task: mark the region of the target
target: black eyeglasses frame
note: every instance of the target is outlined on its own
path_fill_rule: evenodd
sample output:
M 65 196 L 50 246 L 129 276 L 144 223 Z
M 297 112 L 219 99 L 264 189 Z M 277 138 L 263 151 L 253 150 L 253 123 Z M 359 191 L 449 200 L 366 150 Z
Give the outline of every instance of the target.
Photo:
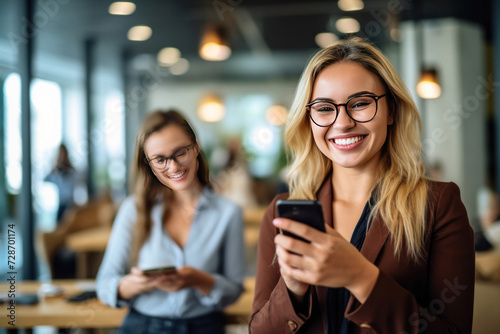
M 338 118 L 339 112 L 339 107 L 344 106 L 347 114 L 353 121 L 360 123 L 366 123 L 371 121 L 376 115 L 378 111 L 378 100 L 387 95 L 387 93 L 380 95 L 375 95 L 367 94 L 357 95 L 350 97 L 345 103 L 337 104 L 330 101 L 320 100 L 314 101 L 310 103 L 305 106 L 309 114 L 309 116 L 313 123 L 320 127 L 328 127 L 335 123 L 336 119 Z M 363 121 L 359 121 L 353 118 L 348 109 L 347 106 L 350 101 L 355 98 L 359 98 L 360 97 L 370 97 L 374 99 L 376 103 L 376 107 L 374 115 L 368 120 Z M 337 112 L 333 122 L 327 125 L 320 125 L 312 118 L 311 113 L 311 106 L 322 102 L 327 102 L 331 104 L 336 108 Z

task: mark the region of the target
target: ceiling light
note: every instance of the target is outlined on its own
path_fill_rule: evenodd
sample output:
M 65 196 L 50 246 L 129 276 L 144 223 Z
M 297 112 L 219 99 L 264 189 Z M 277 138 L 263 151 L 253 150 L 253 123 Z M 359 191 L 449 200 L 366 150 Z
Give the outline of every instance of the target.
M 359 23 L 356 19 L 348 17 L 343 17 L 345 18 L 341 18 L 336 21 L 335 25 L 338 31 L 345 34 L 354 33 L 358 32 L 360 29 L 360 25 Z
M 210 61 L 222 61 L 228 59 L 231 54 L 231 50 L 228 46 L 222 45 L 215 43 L 208 43 L 204 45 L 203 46 L 200 51 L 200 56 L 204 59 Z
M 356 11 L 361 10 L 364 8 L 364 4 L 362 0 L 339 0 L 338 2 L 338 6 L 341 10 L 346 11 Z
M 434 69 L 428 69 L 426 70 L 422 70 L 421 76 L 419 81 L 417 85 L 417 92 L 420 97 L 424 99 L 433 99 L 438 98 L 441 94 L 441 88 L 438 82 L 437 75 L 437 71 Z
M 335 34 L 328 32 L 324 32 L 322 33 L 318 33 L 315 37 L 315 41 L 318 46 L 322 48 L 324 48 L 334 43 L 340 39 Z
M 143 41 L 147 40 L 151 37 L 152 33 L 152 29 L 150 27 L 146 26 L 135 26 L 131 28 L 130 28 L 127 35 L 128 39 L 134 41 Z
M 188 60 L 184 58 L 180 58 L 175 64 L 170 67 L 170 70 L 171 74 L 176 75 L 182 75 L 186 73 L 188 71 L 189 67 L 189 62 Z
M 160 66 L 170 66 L 174 64 L 180 59 L 181 53 L 177 48 L 171 47 L 166 47 L 159 51 L 157 56 L 157 60 Z
M 279 126 L 283 125 L 286 121 L 287 115 L 288 115 L 288 111 L 284 106 L 278 105 L 273 105 L 267 109 L 265 116 L 267 121 L 272 125 Z
M 109 7 L 108 12 L 113 15 L 129 15 L 135 12 L 136 6 L 134 3 L 130 2 L 113 2 Z
M 225 107 L 221 99 L 216 96 L 211 95 L 204 98 L 201 102 L 198 109 L 198 115 L 200 119 L 206 122 L 217 122 L 223 119 L 225 114 Z
M 220 26 L 208 26 L 202 36 L 199 53 L 201 58 L 208 61 L 221 61 L 225 60 L 230 57 L 231 53 L 231 49 L 225 37 L 224 29 Z

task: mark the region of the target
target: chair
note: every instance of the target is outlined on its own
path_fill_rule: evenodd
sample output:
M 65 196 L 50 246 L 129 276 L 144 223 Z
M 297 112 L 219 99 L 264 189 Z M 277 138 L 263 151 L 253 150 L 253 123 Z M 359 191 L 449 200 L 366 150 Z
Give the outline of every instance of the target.
M 64 244 L 66 239 L 70 234 L 94 227 L 103 226 L 111 226 L 116 212 L 116 208 L 110 196 L 104 196 L 91 201 L 83 206 L 71 208 L 67 211 L 56 230 L 52 232 L 42 232 L 37 234 L 35 246 L 42 258 L 46 263 L 50 271 L 52 278 L 57 270 L 54 258 L 56 254 L 64 249 Z

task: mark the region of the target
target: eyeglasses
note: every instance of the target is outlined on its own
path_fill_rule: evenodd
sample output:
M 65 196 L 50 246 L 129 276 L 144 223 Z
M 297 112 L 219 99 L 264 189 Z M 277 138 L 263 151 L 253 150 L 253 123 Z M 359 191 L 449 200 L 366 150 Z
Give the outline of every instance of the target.
M 146 159 L 151 167 L 158 170 L 163 171 L 167 169 L 170 159 L 181 165 L 185 164 L 189 162 L 191 158 L 190 150 L 191 150 L 194 144 L 190 144 L 190 145 L 183 147 L 178 150 L 170 157 L 158 156 L 152 159 Z
M 387 95 L 386 93 L 382 95 L 368 95 L 354 96 L 348 99 L 346 103 L 340 104 L 336 104 L 330 101 L 322 100 L 315 101 L 306 105 L 308 111 L 311 119 L 317 126 L 324 127 L 331 126 L 336 120 L 338 116 L 340 106 L 344 106 L 349 117 L 353 120 L 357 122 L 363 123 L 371 121 L 375 116 L 377 112 L 379 99 Z

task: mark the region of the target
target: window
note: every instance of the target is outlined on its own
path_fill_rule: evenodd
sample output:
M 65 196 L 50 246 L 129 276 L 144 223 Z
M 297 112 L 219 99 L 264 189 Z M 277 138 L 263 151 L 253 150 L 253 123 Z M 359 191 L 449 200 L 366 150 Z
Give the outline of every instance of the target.
M 45 80 L 35 79 L 32 83 L 31 92 L 32 106 L 31 115 L 32 147 L 32 178 L 34 192 L 33 197 L 35 214 L 38 227 L 43 230 L 52 230 L 55 226 L 55 214 L 57 209 L 58 199 L 58 195 L 57 188 L 52 184 L 44 181 L 45 177 L 53 167 L 57 156 L 59 146 L 63 139 L 62 132 L 62 92 L 60 87 L 57 83 Z
M 31 118 L 32 164 L 32 177 L 35 218 L 39 228 L 46 230 L 52 229 L 55 225 L 54 217 L 58 199 L 58 194 L 54 186 L 43 181 L 44 177 L 51 169 L 55 160 L 59 144 L 62 140 L 62 94 L 60 86 L 54 82 L 38 79 L 32 81 L 31 92 L 32 101 Z M 21 83 L 20 76 L 16 73 L 12 73 L 6 78 L 4 86 L 5 106 L 5 155 L 7 190 L 10 194 L 19 194 L 22 184 L 22 150 L 21 117 Z
M 21 85 L 19 74 L 13 73 L 6 78 L 4 86 L 5 120 L 5 161 L 6 167 L 7 189 L 9 193 L 18 194 L 20 190 L 22 181 L 21 166 L 22 156 L 21 147 L 21 128 L 20 124 L 21 118 L 21 95 L 20 97 Z

